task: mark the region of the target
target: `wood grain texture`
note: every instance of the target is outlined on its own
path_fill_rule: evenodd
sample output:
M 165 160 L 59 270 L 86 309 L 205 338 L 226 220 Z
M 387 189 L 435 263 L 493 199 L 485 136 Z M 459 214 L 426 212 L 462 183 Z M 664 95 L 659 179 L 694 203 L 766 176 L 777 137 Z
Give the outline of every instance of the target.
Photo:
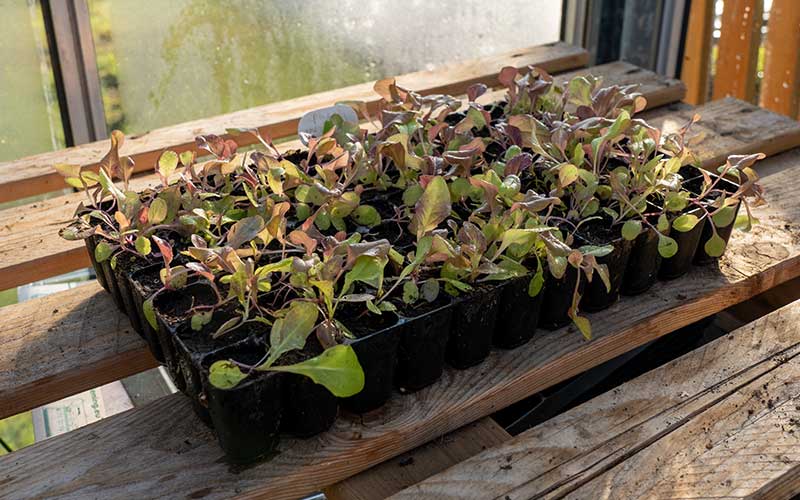
M 126 141 L 119 153 L 133 157 L 139 171 L 151 169 L 161 152 L 168 148 L 179 152 L 195 149 L 194 136 L 209 134 L 224 135 L 227 127 L 257 127 L 263 133 L 275 138 L 288 137 L 296 134 L 296 126 L 300 117 L 308 111 L 346 100 L 362 100 L 374 107 L 379 97 L 372 90 L 374 81 L 208 118 L 200 119 L 131 136 Z M 497 85 L 497 74 L 503 66 L 524 67 L 531 64 L 540 66 L 553 73 L 583 66 L 588 62 L 588 55 L 584 49 L 559 42 L 550 44 L 526 48 L 480 59 L 446 65 L 433 70 L 412 73 L 396 77 L 400 85 L 426 93 L 464 93 L 470 84 L 481 81 Z M 66 187 L 61 177 L 51 167 L 58 163 L 69 163 L 94 168 L 110 146 L 106 140 L 8 162 L 0 163 L 0 203 Z M 256 142 L 248 133 L 232 137 L 241 146 Z
M 329 500 L 372 500 L 385 498 L 438 473 L 479 453 L 507 441 L 511 436 L 490 417 L 486 417 L 376 466 L 332 486 L 325 488 L 324 493 Z
M 0 458 L 0 483 L 10 499 L 57 495 L 69 498 L 101 496 L 107 498 L 200 496 L 219 499 L 236 493 L 245 498 L 295 498 L 333 484 L 398 455 L 661 336 L 800 275 L 800 186 L 794 181 L 800 172 L 800 149 L 762 162 L 760 169 L 770 206 L 758 209 L 757 215 L 762 222 L 749 233 L 735 233 L 725 258 L 717 265 L 698 268 L 684 278 L 660 284 L 641 296 L 624 299 L 605 311 L 591 315 L 596 337 L 588 343 L 572 327 L 537 334 L 529 344 L 512 351 L 493 351 L 484 363 L 467 371 L 446 370 L 440 382 L 414 394 L 392 398 L 384 408 L 362 417 L 342 415 L 331 430 L 310 440 L 282 440 L 279 453 L 270 461 L 239 470 L 227 465 L 211 433 L 193 416 L 188 399 L 177 394 Z M 576 446 L 579 436 L 571 436 L 569 447 Z
M 0 290 L 36 281 L 89 266 L 89 262 L 82 241 L 65 241 L 58 236 L 58 231 L 71 218 L 78 203 L 86 198 L 81 192 L 63 196 L 0 211 Z M 678 101 L 685 95 L 685 88 L 680 81 L 666 78 L 628 63 L 616 62 L 564 74 L 557 77 L 560 81 L 566 81 L 577 75 L 591 74 L 602 77 L 604 85 L 638 85 L 638 89 L 647 99 L 650 108 Z M 151 174 L 134 178 L 130 188 L 137 190 L 159 183 L 157 176 Z M 502 99 L 505 91 L 495 91 L 485 96 L 481 102 L 490 102 Z M 292 141 L 279 147 L 284 150 L 300 147 L 300 142 Z
M 763 7 L 763 0 L 726 0 L 724 5 L 720 38 L 718 46 L 718 56 L 714 80 L 712 98 L 719 99 L 730 96 L 754 103 L 756 87 L 756 71 L 758 55 L 758 48 L 760 44 Z
M 128 318 L 117 309 L 110 297 L 96 282 L 92 281 L 65 292 L 3 307 L 3 328 L 0 332 L 0 418 L 4 418 L 158 365 L 146 345 L 131 327 Z
M 788 498 L 798 478 L 800 404 L 800 301 L 789 305 L 509 440 L 503 445 L 483 453 L 392 497 L 396 500 L 404 499 L 567 498 L 740 498 L 785 492 L 768 498 Z
M 681 79 L 686 85 L 687 89 L 686 102 L 695 105 L 704 103 L 708 99 L 710 66 L 711 46 L 714 16 L 714 0 L 691 0 L 688 24 L 685 40 L 683 59 L 681 70 Z
M 791 117 L 798 117 L 798 113 L 800 101 L 800 3 L 795 0 L 773 0 L 770 15 L 765 43 L 765 61 L 764 74 L 759 93 L 759 102 L 761 106 Z

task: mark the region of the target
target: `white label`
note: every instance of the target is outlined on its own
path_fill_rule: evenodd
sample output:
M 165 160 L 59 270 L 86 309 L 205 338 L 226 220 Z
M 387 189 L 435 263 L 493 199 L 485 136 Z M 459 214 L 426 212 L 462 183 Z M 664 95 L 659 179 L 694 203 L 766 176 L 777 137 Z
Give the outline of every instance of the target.
M 314 137 L 318 137 L 323 134 L 324 124 L 334 115 L 338 115 L 348 122 L 358 123 L 358 117 L 355 111 L 349 106 L 339 104 L 332 106 L 323 108 L 309 112 L 303 115 L 298 124 L 298 134 L 303 144 L 307 145 L 307 139 L 309 136 Z

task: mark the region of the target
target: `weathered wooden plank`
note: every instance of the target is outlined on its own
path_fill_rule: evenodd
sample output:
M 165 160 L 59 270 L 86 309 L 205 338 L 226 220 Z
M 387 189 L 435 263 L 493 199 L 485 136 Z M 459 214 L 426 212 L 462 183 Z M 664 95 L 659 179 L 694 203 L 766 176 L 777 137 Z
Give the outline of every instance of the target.
M 765 60 L 764 75 L 760 89 L 759 102 L 761 106 L 791 117 L 798 117 L 800 86 L 800 3 L 795 0 L 773 0 L 765 44 Z
M 0 211 L 0 290 L 46 278 L 89 266 L 88 258 L 81 241 L 71 242 L 65 241 L 58 236 L 58 231 L 72 215 L 77 204 L 85 198 L 80 192 Z M 639 85 L 639 90 L 648 100 L 648 106 L 652 108 L 680 100 L 686 94 L 683 84 L 677 80 L 667 78 L 625 62 L 616 62 L 565 74 L 558 77 L 562 82 L 579 74 L 591 74 L 602 77 L 605 85 Z M 159 183 L 157 176 L 151 175 L 135 178 L 131 186 L 134 190 Z M 485 96 L 485 102 L 503 98 L 504 91 L 497 91 Z M 300 147 L 300 142 L 293 141 L 281 146 L 282 150 Z
M 0 419 L 139 372 L 157 366 L 157 362 L 150 354 L 144 342 L 132 329 L 128 318 L 117 309 L 110 297 L 96 282 L 92 281 L 65 292 L 59 293 L 4 307 L 4 326 L 0 341 Z
M 686 102 L 696 105 L 706 102 L 709 90 L 708 86 L 709 80 L 711 47 L 714 13 L 714 0 L 693 0 L 690 7 L 688 24 L 684 48 L 683 62 L 681 69 L 681 80 L 686 84 L 687 90 Z
M 800 456 L 800 442 L 795 435 L 800 409 L 796 398 L 800 387 L 800 302 L 796 302 L 513 438 L 503 445 L 476 456 L 393 497 L 421 499 L 518 498 L 741 498 L 763 490 L 775 491 L 795 482 Z
M 755 95 L 756 70 L 761 33 L 763 6 L 763 0 L 726 0 L 723 11 L 721 30 L 713 89 L 712 99 L 720 99 L 729 96 L 753 102 Z
M 274 138 L 295 135 L 297 122 L 305 112 L 346 100 L 362 100 L 374 107 L 378 99 L 373 90 L 373 81 L 340 89 L 323 92 L 307 96 L 162 128 L 130 137 L 121 150 L 121 154 L 133 157 L 139 170 L 149 170 L 163 150 L 168 148 L 180 151 L 195 149 L 194 137 L 203 134 L 224 135 L 227 127 L 254 127 Z M 481 81 L 497 85 L 496 75 L 502 67 L 510 65 L 522 67 L 532 64 L 540 66 L 553 73 L 579 67 L 588 63 L 586 50 L 560 42 L 550 44 L 526 48 L 480 59 L 446 65 L 434 70 L 417 72 L 399 76 L 398 81 L 401 85 L 426 93 L 463 93 L 471 83 Z M 108 141 L 100 141 L 60 151 L 42 154 L 0 164 L 0 203 L 67 187 L 51 166 L 58 163 L 70 163 L 94 167 L 108 149 Z M 248 133 L 231 138 L 241 145 L 251 144 L 256 141 Z
M 392 398 L 383 409 L 362 417 L 343 414 L 330 431 L 311 439 L 282 441 L 279 454 L 271 461 L 232 471 L 212 436 L 192 414 L 188 400 L 180 395 L 164 398 L 144 407 L 115 416 L 79 430 L 40 443 L 0 459 L 0 480 L 11 498 L 56 495 L 77 497 L 102 495 L 106 498 L 141 496 L 176 497 L 203 493 L 207 499 L 239 493 L 247 498 L 294 498 L 337 482 L 402 453 L 665 334 L 800 275 L 800 185 L 793 181 L 800 172 L 800 149 L 763 162 L 761 169 L 770 206 L 757 209 L 761 224 L 748 233 L 735 233 L 725 258 L 716 266 L 698 268 L 684 278 L 659 284 L 640 297 L 623 299 L 606 311 L 591 315 L 596 337 L 588 343 L 571 327 L 538 334 L 529 344 L 512 351 L 493 351 L 485 363 L 465 371 L 447 370 L 440 382 L 415 394 Z
M 511 436 L 490 417 L 486 417 L 424 445 L 378 465 L 325 489 L 325 495 L 330 500 L 371 500 L 385 498 L 438 473 L 479 453 L 507 441 Z

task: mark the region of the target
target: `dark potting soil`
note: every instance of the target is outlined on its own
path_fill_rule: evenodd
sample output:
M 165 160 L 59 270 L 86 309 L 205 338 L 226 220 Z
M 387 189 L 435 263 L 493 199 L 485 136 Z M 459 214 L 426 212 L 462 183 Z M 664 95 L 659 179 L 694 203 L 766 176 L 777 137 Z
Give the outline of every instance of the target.
M 452 298 L 448 295 L 444 293 L 440 293 L 434 301 L 430 302 L 423 299 L 413 304 L 407 304 L 400 300 L 394 300 L 393 302 L 397 308 L 398 315 L 405 318 L 414 318 L 423 315 L 452 303 Z
M 338 305 L 337 310 L 339 317 L 339 321 L 357 338 L 362 338 L 390 327 L 397 323 L 397 316 L 389 311 L 379 315 L 369 312 L 363 304 L 359 303 L 348 304 L 348 303 Z
M 187 319 L 187 312 L 192 308 L 197 306 L 210 305 L 217 303 L 217 298 L 210 286 L 205 285 L 201 283 L 196 283 L 179 290 L 169 290 L 159 295 L 156 299 L 154 304 L 156 308 L 162 316 L 168 323 L 173 324 L 178 323 Z

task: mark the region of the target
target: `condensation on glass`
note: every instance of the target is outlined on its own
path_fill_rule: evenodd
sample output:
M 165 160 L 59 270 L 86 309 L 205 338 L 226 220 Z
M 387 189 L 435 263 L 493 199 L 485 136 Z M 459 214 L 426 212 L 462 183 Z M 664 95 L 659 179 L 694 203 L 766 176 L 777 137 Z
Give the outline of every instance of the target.
M 493 3 L 475 0 L 410 1 L 394 0 L 308 0 L 301 2 L 286 0 L 241 0 L 235 2 L 214 0 L 88 0 L 108 127 L 136 132 L 384 77 L 434 67 L 443 63 L 474 58 L 558 40 L 562 0 L 508 0 Z
M 12 160 L 17 158 L 63 147 L 64 137 L 40 4 L 38 0 L 0 0 L 0 11 L 2 15 L 2 29 L 0 33 L 0 161 Z

